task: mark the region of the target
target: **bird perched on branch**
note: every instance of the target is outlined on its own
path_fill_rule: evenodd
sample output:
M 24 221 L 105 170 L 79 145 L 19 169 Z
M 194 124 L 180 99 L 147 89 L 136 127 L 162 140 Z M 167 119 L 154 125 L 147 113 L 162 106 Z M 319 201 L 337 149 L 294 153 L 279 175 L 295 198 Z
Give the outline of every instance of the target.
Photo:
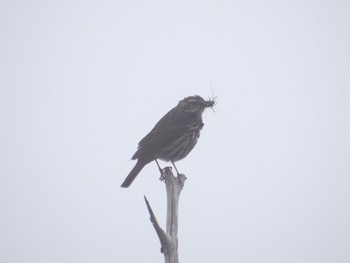
M 215 104 L 215 99 L 210 99 L 206 101 L 201 97 L 197 95 L 187 97 L 180 101 L 177 105 L 161 118 L 151 131 L 139 142 L 137 152 L 132 156 L 132 160 L 137 159 L 137 163 L 126 178 L 120 187 L 129 187 L 144 166 L 153 161 L 156 161 L 159 169 L 161 169 L 157 161 L 159 159 L 172 162 L 178 174 L 178 171 L 174 163 L 186 157 L 195 146 L 200 135 L 201 130 L 204 125 L 202 121 L 202 114 L 205 109 L 209 107 L 212 108 Z

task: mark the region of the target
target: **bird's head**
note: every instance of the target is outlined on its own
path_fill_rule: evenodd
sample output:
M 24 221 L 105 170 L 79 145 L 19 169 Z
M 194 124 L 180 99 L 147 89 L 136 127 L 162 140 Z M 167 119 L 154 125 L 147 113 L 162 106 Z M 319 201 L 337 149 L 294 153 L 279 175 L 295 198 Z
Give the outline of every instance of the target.
M 215 105 L 215 101 L 210 99 L 206 101 L 200 96 L 196 95 L 192 96 L 186 97 L 182 100 L 180 101 L 179 102 L 178 106 L 182 107 L 185 112 L 202 114 L 205 108 L 212 107 Z

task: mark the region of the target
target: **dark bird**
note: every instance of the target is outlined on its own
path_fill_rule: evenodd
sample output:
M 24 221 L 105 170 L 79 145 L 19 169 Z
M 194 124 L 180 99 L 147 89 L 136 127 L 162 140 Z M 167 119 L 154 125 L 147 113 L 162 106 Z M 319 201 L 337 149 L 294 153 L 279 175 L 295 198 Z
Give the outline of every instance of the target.
M 202 114 L 205 108 L 209 107 L 213 107 L 215 103 L 214 99 L 205 101 L 202 97 L 197 95 L 187 97 L 180 101 L 177 106 L 170 110 L 166 115 L 162 117 L 150 132 L 139 142 L 137 152 L 132 156 L 132 160 L 137 159 L 137 163 L 126 178 L 120 187 L 129 187 L 139 173 L 145 165 L 155 160 L 160 170 L 157 159 L 159 159 L 172 162 L 177 172 L 176 167 L 174 163 L 186 157 L 194 147 L 200 135 L 200 131 L 204 125 L 202 121 Z

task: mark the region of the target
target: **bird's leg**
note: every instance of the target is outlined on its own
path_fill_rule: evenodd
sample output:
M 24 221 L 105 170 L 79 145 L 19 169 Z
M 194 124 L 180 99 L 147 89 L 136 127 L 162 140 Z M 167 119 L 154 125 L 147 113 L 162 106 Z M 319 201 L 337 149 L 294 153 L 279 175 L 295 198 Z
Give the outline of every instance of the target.
M 172 160 L 171 162 L 173 165 L 177 173 L 178 176 L 180 174 L 177 169 L 174 162 Z
M 156 158 L 155 161 L 157 165 L 161 175 L 159 179 L 161 181 L 163 181 L 165 179 L 164 176 L 164 169 L 161 168 Z
M 160 172 L 161 173 L 163 173 L 163 170 L 160 166 L 156 158 L 155 161 L 157 165 Z

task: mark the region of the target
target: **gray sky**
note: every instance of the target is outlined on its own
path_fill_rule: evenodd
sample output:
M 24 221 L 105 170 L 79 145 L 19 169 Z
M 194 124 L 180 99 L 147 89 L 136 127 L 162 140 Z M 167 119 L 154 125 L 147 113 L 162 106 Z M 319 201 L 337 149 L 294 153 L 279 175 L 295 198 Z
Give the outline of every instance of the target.
M 120 185 L 135 163 L 129 160 L 139 141 L 169 109 L 185 96 L 198 94 L 206 98 L 212 95 L 211 83 L 219 101 L 216 112 L 206 111 L 204 115 L 205 126 L 195 150 L 176 166 L 188 177 L 180 202 L 179 250 L 181 262 L 253 262 L 344 263 L 350 260 L 350 102 L 350 7 L 348 1 L 181 1 L 172 4 L 161 1 L 4 1 L 0 2 L 0 119 L 1 123 L 0 136 L 0 262 L 12 263 L 23 262 L 47 263 L 76 262 L 163 262 L 158 239 L 150 223 L 143 196 L 147 196 L 160 222 L 165 223 L 165 191 L 155 164 L 149 164 L 129 189 L 120 189 Z

